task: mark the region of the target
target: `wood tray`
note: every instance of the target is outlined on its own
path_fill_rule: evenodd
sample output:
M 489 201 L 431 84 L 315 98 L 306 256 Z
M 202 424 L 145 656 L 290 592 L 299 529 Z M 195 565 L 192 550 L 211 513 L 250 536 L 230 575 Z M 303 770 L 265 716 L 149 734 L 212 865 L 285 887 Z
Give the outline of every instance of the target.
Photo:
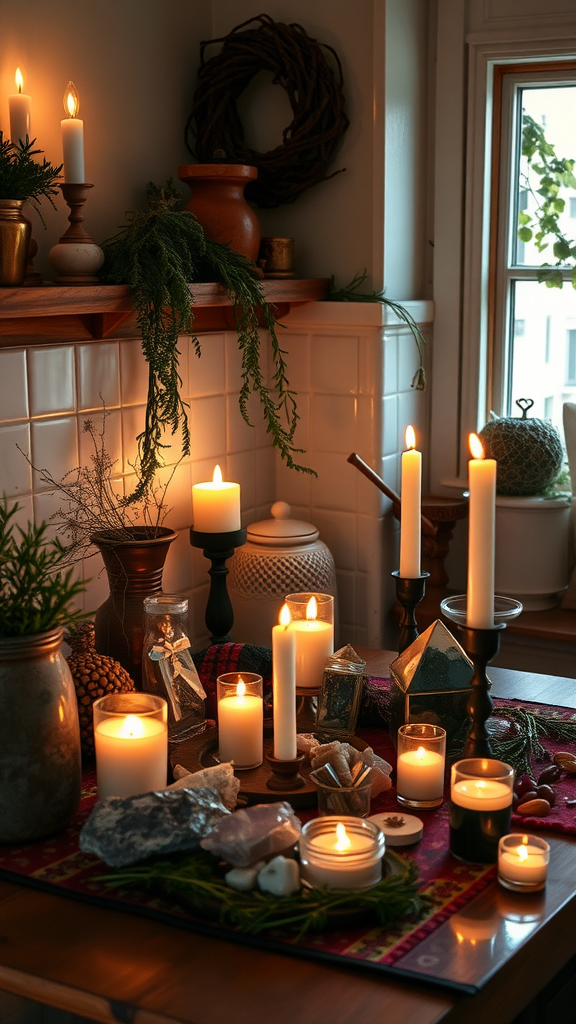
M 316 787 L 309 777 L 311 770 L 310 764 L 303 763 L 300 773 L 305 780 L 305 786 L 298 790 L 279 792 L 268 789 L 266 784 L 271 772 L 268 763 L 264 762 L 256 768 L 236 771 L 235 775 L 241 782 L 239 797 L 244 798 L 248 804 L 274 802 L 286 799 L 296 809 L 315 807 L 317 803 L 317 792 Z M 218 728 L 207 730 L 198 736 L 177 744 L 169 753 L 172 766 L 179 764 L 191 772 L 195 772 L 219 764 L 218 755 Z M 273 753 L 273 735 L 264 733 L 264 755 Z M 346 740 L 359 751 L 364 750 L 368 743 L 357 737 Z

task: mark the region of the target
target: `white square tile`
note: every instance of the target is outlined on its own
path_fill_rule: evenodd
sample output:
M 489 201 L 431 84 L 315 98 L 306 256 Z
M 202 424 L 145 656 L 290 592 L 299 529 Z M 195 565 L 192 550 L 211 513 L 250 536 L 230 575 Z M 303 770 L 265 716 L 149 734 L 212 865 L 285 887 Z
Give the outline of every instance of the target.
M 314 508 L 311 520 L 320 532 L 320 539 L 326 543 L 332 554 L 337 568 L 355 571 L 357 562 L 356 553 L 356 517 L 354 513 L 321 510 L 322 509 Z M 298 518 L 295 513 L 293 518 Z
M 347 624 L 354 624 L 356 621 L 356 586 L 357 574 L 353 572 L 343 571 L 338 571 L 336 575 L 337 579 L 338 597 L 338 610 L 340 623 L 345 626 Z M 347 643 L 347 638 L 343 636 L 343 643 Z
M 79 466 L 78 452 L 77 419 L 74 415 L 35 421 L 32 422 L 32 461 L 36 470 L 46 469 L 57 483 L 70 471 Z M 34 472 L 34 491 L 44 491 L 50 489 L 48 484 L 42 481 L 39 472 Z
M 69 346 L 31 348 L 28 352 L 28 376 L 30 411 L 32 417 L 75 410 L 75 371 L 73 346 Z
M 256 476 L 256 506 L 260 506 L 264 505 L 268 508 L 277 500 L 276 479 L 276 452 L 270 443 L 264 448 L 256 449 L 255 454 Z
M 18 496 L 17 499 L 9 499 L 8 503 L 10 507 L 17 502 L 18 508 L 11 519 L 11 523 L 19 526 L 25 531 L 29 522 L 34 522 L 34 508 L 32 494 Z
M 108 409 L 119 406 L 120 402 L 119 347 L 117 342 L 99 342 L 93 344 L 77 346 L 79 409 L 96 409 L 101 410 L 103 402 Z
M 382 468 L 379 474 L 387 485 L 399 494 L 400 492 L 400 454 L 388 456 L 382 459 Z
M 188 394 L 193 397 L 201 397 L 209 395 L 224 394 L 226 389 L 225 343 L 223 334 L 200 335 L 201 354 L 199 358 L 190 345 L 188 377 Z
M 47 525 L 46 538 L 51 539 L 58 537 L 66 546 L 71 540 L 63 529 L 62 517 L 61 512 L 64 506 L 63 496 L 57 491 L 37 493 L 33 497 L 34 511 L 34 521 L 38 525 L 44 521 Z
M 287 375 L 291 389 L 299 393 L 310 390 L 310 353 L 311 339 L 308 334 L 299 335 L 279 329 L 277 336 L 281 349 L 285 350 L 285 358 L 287 365 Z
M 360 336 L 358 340 L 358 390 L 360 394 L 379 395 L 382 379 L 382 371 L 383 349 L 381 331 L 375 330 L 364 336 Z
M 219 464 L 225 478 L 226 474 L 226 455 L 221 455 L 218 462 L 216 458 L 210 458 L 202 460 L 195 460 L 190 463 L 191 481 L 192 485 L 198 483 L 212 481 L 216 463 Z
M 242 353 L 239 349 L 238 344 L 238 337 L 236 332 L 230 331 L 225 333 L 225 367 L 226 393 L 238 393 L 241 386 L 242 362 Z
M 12 497 L 30 493 L 32 489 L 32 471 L 30 466 L 22 452 L 30 455 L 30 429 L 28 423 L 19 425 L 0 427 L 0 496 Z
M 382 443 L 381 438 L 382 429 L 381 408 L 381 402 L 370 396 L 361 396 L 357 398 L 356 409 L 356 436 L 355 443 L 356 449 L 366 452 L 370 458 L 381 452 Z
M 398 339 L 396 335 L 385 334 L 382 341 L 384 355 L 382 369 L 383 376 L 382 385 L 383 394 L 387 395 L 398 393 Z
M 83 597 L 83 603 L 84 611 L 93 615 L 109 596 L 109 586 L 101 555 L 97 553 L 93 556 L 83 560 L 83 576 L 86 588 Z
M 348 463 L 341 454 L 316 453 L 314 457 L 314 466 L 319 476 L 312 480 L 312 500 L 314 508 L 333 509 L 339 511 L 356 512 L 357 498 L 358 471 Z
M 225 431 L 224 450 L 230 453 L 234 453 L 253 450 L 256 444 L 256 429 L 254 425 L 257 421 L 253 413 L 260 413 L 255 402 L 250 402 L 249 413 L 252 426 L 248 425 L 243 418 L 239 408 L 237 396 L 228 394 L 224 399 L 207 399 L 203 401 L 212 401 L 224 402 L 226 411 L 225 424 Z
M 145 424 L 145 406 L 130 406 L 126 408 L 122 408 L 122 435 L 123 457 L 123 472 L 129 473 L 134 465 L 138 452 L 138 446 L 137 437 L 143 431 Z
M 388 499 L 382 493 L 377 486 L 371 483 L 363 474 L 359 473 L 358 485 L 357 508 L 358 514 L 372 517 L 379 518 L 384 514 L 384 510 L 389 507 L 390 503 Z M 376 465 L 381 469 L 381 460 L 366 460 L 369 465 Z
M 148 389 L 148 366 L 143 355 L 140 339 L 123 341 L 119 343 L 120 361 L 120 373 L 122 405 L 138 405 L 146 402 Z
M 162 490 L 166 487 L 164 502 L 169 510 L 164 524 L 174 530 L 187 530 L 192 522 L 192 507 L 190 463 L 182 462 L 175 467 L 163 467 L 158 474 L 158 485 L 157 496 L 160 501 Z
M 210 643 L 208 631 L 205 622 L 205 614 L 209 591 L 208 584 L 194 589 L 190 603 L 192 611 L 192 619 L 194 636 L 192 642 L 194 649 L 199 650 L 209 646 Z
M 107 411 L 104 426 L 104 446 L 114 462 L 112 472 L 115 476 L 122 472 L 122 414 L 120 409 Z M 91 468 L 93 467 L 92 457 L 95 453 L 95 447 L 90 433 L 85 430 L 85 421 L 92 421 L 96 434 L 96 444 L 99 445 L 103 424 L 103 417 L 101 413 L 96 413 L 91 417 L 79 413 L 78 420 L 79 444 L 79 462 L 81 466 Z
M 226 399 L 223 395 L 204 398 L 192 399 L 190 405 L 191 451 L 191 457 L 194 461 L 210 458 L 221 458 L 226 451 Z
M 357 519 L 357 565 L 360 572 L 374 572 L 376 568 L 381 566 L 382 560 L 382 548 L 383 526 L 381 519 L 363 515 L 359 515 Z
M 298 505 L 310 508 L 312 499 L 312 482 L 314 478 L 309 474 L 289 469 L 277 454 L 275 460 L 275 492 L 276 500 L 286 501 L 291 505 Z M 310 464 L 308 458 L 306 463 Z
M 398 390 L 403 391 L 410 387 L 412 380 L 418 369 L 420 360 L 417 345 L 411 333 L 407 330 L 403 330 L 399 336 L 398 341 Z
M 228 480 L 239 483 L 241 488 L 241 502 L 243 525 L 245 525 L 245 510 L 254 508 L 256 504 L 256 462 L 255 451 L 228 455 L 226 462 L 226 475 Z
M 421 451 L 426 439 L 426 414 L 427 392 L 412 390 L 402 393 L 398 397 L 398 419 L 399 425 L 398 448 L 399 452 L 405 449 L 405 430 L 408 425 L 412 425 L 416 433 L 416 446 Z
M 385 456 L 395 454 L 399 449 L 398 414 L 398 395 L 390 395 L 382 399 L 383 441 L 382 454 Z
M 315 452 L 339 452 L 348 454 L 356 448 L 356 423 L 357 399 L 351 396 L 323 395 L 313 395 L 311 410 L 312 447 Z
M 25 350 L 11 349 L 0 350 L 0 421 L 28 418 L 28 394 Z
M 179 532 L 177 540 L 172 543 L 167 556 L 163 574 L 163 592 L 168 593 L 180 593 L 189 589 L 192 584 L 192 551 L 188 530 L 183 530 Z
M 311 368 L 312 390 L 318 392 L 328 392 L 343 395 L 358 393 L 358 338 L 354 336 L 332 336 L 314 335 L 311 345 Z

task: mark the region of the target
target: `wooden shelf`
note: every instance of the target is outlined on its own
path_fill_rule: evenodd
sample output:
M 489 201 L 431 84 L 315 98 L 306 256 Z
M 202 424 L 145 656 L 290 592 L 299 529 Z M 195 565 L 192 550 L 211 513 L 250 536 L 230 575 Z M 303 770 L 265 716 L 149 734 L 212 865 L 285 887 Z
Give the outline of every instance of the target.
M 119 285 L 63 286 L 44 285 L 40 287 L 0 289 L 0 348 L 61 342 L 78 343 L 136 333 L 134 306 L 128 287 Z M 234 312 L 224 285 L 216 283 L 201 283 L 190 285 L 191 298 L 194 309 L 194 331 L 198 333 L 235 329 Z M 287 315 L 291 307 L 326 298 L 328 279 L 265 279 L 262 283 L 266 299 L 274 304 L 276 317 L 280 319 Z

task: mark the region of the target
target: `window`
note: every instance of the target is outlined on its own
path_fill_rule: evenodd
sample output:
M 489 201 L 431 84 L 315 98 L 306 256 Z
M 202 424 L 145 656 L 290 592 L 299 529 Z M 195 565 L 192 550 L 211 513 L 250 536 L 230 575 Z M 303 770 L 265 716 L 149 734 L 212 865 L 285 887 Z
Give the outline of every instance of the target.
M 566 386 L 572 385 L 576 386 L 576 329 L 569 329 L 567 332 L 566 357 Z

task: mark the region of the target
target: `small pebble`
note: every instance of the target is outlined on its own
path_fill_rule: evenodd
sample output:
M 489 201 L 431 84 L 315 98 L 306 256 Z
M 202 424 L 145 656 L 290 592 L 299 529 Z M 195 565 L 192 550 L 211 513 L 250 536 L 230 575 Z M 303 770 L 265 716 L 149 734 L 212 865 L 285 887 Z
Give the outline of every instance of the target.
M 288 896 L 299 890 L 301 885 L 300 880 L 299 866 L 295 860 L 280 855 L 273 858 L 258 874 L 258 886 L 264 892 L 269 892 L 276 896 Z
M 261 861 L 252 866 L 244 868 L 233 868 L 225 874 L 225 882 L 232 888 L 241 892 L 250 891 L 256 887 L 258 874 L 265 865 L 264 861 Z

